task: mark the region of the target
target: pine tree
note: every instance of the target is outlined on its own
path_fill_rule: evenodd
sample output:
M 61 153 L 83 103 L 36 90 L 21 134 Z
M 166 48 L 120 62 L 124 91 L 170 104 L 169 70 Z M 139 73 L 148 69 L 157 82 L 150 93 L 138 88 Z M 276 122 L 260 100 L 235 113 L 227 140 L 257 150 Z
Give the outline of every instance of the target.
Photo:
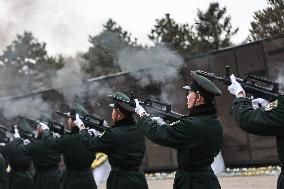
M 29 92 L 33 90 L 38 89 L 42 87 L 49 87 L 50 73 L 55 72 L 54 70 L 60 69 L 64 64 L 64 60 L 62 56 L 53 57 L 48 55 L 46 49 L 46 43 L 41 43 L 35 38 L 31 32 L 25 32 L 21 35 L 17 35 L 16 39 L 9 45 L 5 49 L 0 57 L 0 61 L 2 65 L 0 69 L 1 73 L 2 86 L 6 85 L 4 88 L 8 89 L 9 93 L 13 91 Z
M 91 43 L 91 47 L 89 47 L 88 51 L 81 56 L 88 62 L 83 65 L 83 70 L 88 74 L 92 76 L 92 77 L 97 76 L 105 75 L 121 71 L 119 66 L 117 63 L 117 55 L 118 51 L 124 48 L 138 46 L 137 39 L 132 40 L 131 34 L 124 30 L 123 30 L 121 26 L 117 25 L 117 23 L 110 18 L 105 25 L 103 31 L 98 35 L 89 37 L 89 42 Z
M 186 54 L 193 54 L 194 52 L 194 34 L 192 31 L 192 27 L 187 24 L 177 24 L 173 18 L 171 18 L 170 14 L 165 14 L 165 17 L 161 19 L 157 19 L 154 27 L 151 31 L 151 32 L 152 33 L 147 36 L 156 44 L 162 43 L 171 49 L 178 52 L 182 57 Z
M 269 7 L 266 8 L 255 12 L 253 18 L 255 20 L 251 22 L 251 26 L 249 39 L 252 41 L 258 40 L 272 36 L 279 34 L 284 33 L 284 2 L 280 0 L 267 0 L 268 2 Z
M 225 15 L 227 11 L 225 7 L 221 8 L 220 9 L 219 3 L 210 3 L 209 8 L 204 12 L 199 9 L 198 10 L 196 23 L 195 30 L 198 42 L 197 41 L 197 46 L 198 52 L 203 52 L 210 51 L 216 49 L 218 49 L 232 45 L 231 38 L 233 36 L 238 32 L 238 28 L 234 29 L 231 24 L 231 17 Z

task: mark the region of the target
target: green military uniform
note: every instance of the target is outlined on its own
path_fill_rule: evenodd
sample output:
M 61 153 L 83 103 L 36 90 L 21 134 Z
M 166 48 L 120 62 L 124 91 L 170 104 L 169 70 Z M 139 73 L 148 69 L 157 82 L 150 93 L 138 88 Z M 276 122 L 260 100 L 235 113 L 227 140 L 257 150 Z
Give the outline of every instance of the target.
M 17 148 L 16 144 L 18 140 L 23 140 L 19 138 L 15 138 L 12 142 L 9 143 L 4 147 L 3 154 L 7 160 L 8 164 L 10 165 L 11 169 L 10 173 L 8 174 L 9 180 L 9 189 L 33 189 L 33 177 L 31 171 L 31 166 L 32 160 L 27 156 L 19 149 Z
M 87 145 L 90 150 L 95 151 L 102 152 L 108 155 L 108 159 L 112 169 L 108 178 L 107 183 L 107 189 L 147 189 L 148 187 L 144 173 L 139 169 L 143 159 L 145 150 L 145 140 L 142 132 L 136 127 L 136 123 L 132 116 L 132 114 L 128 111 L 120 104 L 116 103 L 114 108 L 119 108 L 124 115 L 128 115 L 127 117 L 115 123 L 115 125 L 107 129 L 101 136 L 97 137 L 91 137 L 86 129 L 82 130 L 80 133 L 80 137 L 84 144 Z M 118 96 L 127 101 L 130 99 L 122 93 L 118 92 L 114 96 L 118 97 Z
M 258 135 L 267 136 L 276 136 L 277 149 L 280 161 L 282 166 L 284 163 L 284 96 L 280 95 L 274 102 L 270 103 L 266 106 L 253 110 L 252 103 L 250 99 L 242 97 L 236 99 L 232 107 L 231 112 L 232 115 L 243 130 L 249 133 Z M 277 186 L 278 189 L 284 189 L 284 173 L 282 170 L 278 179 Z
M 220 95 L 221 93 L 215 85 L 207 79 L 192 72 L 193 80 L 191 86 L 186 86 L 183 88 L 194 91 L 204 97 L 206 97 L 206 103 L 190 109 L 190 114 L 173 123 L 160 125 L 156 122 L 146 115 L 142 116 L 138 121 L 137 125 L 150 140 L 160 145 L 173 148 L 177 150 L 177 157 L 178 169 L 175 176 L 174 183 L 174 189 L 219 189 L 220 185 L 217 178 L 211 168 L 214 158 L 218 154 L 221 149 L 223 137 L 223 132 L 222 125 L 214 105 L 212 101 L 216 95 Z
M 41 139 L 41 135 L 39 135 L 39 137 L 30 143 L 26 145 L 20 140 L 15 141 L 17 148 L 22 150 L 24 154 L 32 158 L 36 172 L 35 176 L 34 177 L 34 188 L 37 189 L 60 189 L 60 186 L 61 172 L 59 169 L 58 165 L 60 161 L 60 153 L 57 152 L 52 149 L 49 146 L 45 145 Z
M 6 158 L 2 155 L 4 154 L 3 152 L 5 145 L 6 144 L 2 145 L 1 143 L 0 148 L 0 158 L 1 166 L 0 185 L 0 189 L 8 189 L 8 183 L 9 183 L 8 179 L 8 175 L 7 170 L 6 172 L 8 166 Z
M 6 171 L 6 164 L 4 159 L 1 153 L 0 154 L 0 189 L 2 189 L 2 186 L 4 182 Z
M 80 140 L 77 128 L 73 128 L 75 129 L 70 132 L 73 134 L 68 134 L 64 135 L 59 138 L 56 138 L 50 135 L 50 133 L 48 130 L 44 130 L 42 134 L 42 139 L 45 144 L 58 152 L 63 154 L 65 166 L 66 166 L 66 170 L 64 171 L 63 182 L 63 189 L 76 189 L 80 188 L 85 189 L 96 189 L 97 187 L 91 171 L 91 165 L 95 157 L 95 153 L 91 153 L 87 148 Z

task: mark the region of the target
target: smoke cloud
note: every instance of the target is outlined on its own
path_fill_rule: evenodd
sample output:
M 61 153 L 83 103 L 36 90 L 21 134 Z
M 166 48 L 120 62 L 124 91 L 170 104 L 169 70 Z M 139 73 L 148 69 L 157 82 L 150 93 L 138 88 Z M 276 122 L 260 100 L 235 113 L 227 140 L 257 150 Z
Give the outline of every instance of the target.
M 132 48 L 128 48 L 121 50 L 118 54 L 118 63 L 123 71 L 127 71 L 131 72 L 131 76 L 138 80 L 138 84 L 141 88 L 151 84 L 158 84 L 160 87 L 162 92 L 160 96 L 162 100 L 167 101 L 171 101 L 169 97 L 171 95 L 170 91 L 171 92 L 175 86 L 172 85 L 172 81 L 180 77 L 180 69 L 184 62 L 182 58 L 177 54 L 166 47 L 161 45 L 157 45 L 157 46 L 149 48 L 138 49 Z
M 70 103 L 76 100 L 76 98 L 82 98 L 84 97 L 84 93 L 86 90 L 87 85 L 83 82 L 86 80 L 85 76 L 81 71 L 81 69 L 80 62 L 84 60 L 81 60 L 78 56 L 75 60 L 75 58 L 67 58 L 65 64 L 63 68 L 56 71 L 55 77 L 51 78 L 51 87 L 56 89 L 63 94 L 67 101 Z
M 50 112 L 50 106 L 40 98 L 39 97 L 35 98 L 30 97 L 30 98 L 23 99 L 18 101 L 12 100 L 7 100 L 0 102 L 1 109 L 3 110 L 3 113 L 5 117 L 9 119 L 20 115 L 21 116 L 30 118 L 35 119 L 39 118 L 42 114 L 49 114 Z
M 0 15 L 0 21 L 1 25 L 0 30 L 0 49 L 2 49 L 12 41 L 15 37 L 17 33 L 21 33 L 25 30 L 24 25 L 25 26 L 31 25 L 31 21 L 32 23 L 37 14 L 38 16 L 38 11 L 40 11 L 39 6 L 39 1 L 31 0 L 27 0 L 23 1 L 19 0 L 14 0 L 12 1 L 0 1 L 1 12 Z

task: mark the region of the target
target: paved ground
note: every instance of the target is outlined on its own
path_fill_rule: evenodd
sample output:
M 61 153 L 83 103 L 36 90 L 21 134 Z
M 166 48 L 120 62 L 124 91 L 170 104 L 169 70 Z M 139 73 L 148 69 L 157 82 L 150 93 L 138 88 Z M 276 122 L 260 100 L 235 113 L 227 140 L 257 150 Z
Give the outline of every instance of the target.
M 277 176 L 255 176 L 251 177 L 220 177 L 219 179 L 222 189 L 276 189 Z M 166 179 L 164 180 L 148 180 L 149 189 L 172 189 L 172 185 L 173 181 L 172 179 Z M 105 189 L 106 187 L 104 184 L 102 185 L 98 185 L 98 189 Z

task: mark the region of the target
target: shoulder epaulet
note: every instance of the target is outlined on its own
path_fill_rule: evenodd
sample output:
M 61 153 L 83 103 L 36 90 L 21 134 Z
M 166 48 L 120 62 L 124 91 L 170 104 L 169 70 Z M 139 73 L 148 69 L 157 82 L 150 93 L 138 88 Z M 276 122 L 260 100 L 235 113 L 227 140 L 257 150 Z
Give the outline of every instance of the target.
M 270 111 L 277 108 L 279 104 L 279 100 L 276 100 L 270 103 L 265 106 L 265 111 Z
M 107 160 L 108 156 L 106 154 L 102 153 L 97 153 L 96 156 L 96 158 L 93 162 L 91 166 L 93 169 L 94 169 L 100 166 L 101 165 Z

